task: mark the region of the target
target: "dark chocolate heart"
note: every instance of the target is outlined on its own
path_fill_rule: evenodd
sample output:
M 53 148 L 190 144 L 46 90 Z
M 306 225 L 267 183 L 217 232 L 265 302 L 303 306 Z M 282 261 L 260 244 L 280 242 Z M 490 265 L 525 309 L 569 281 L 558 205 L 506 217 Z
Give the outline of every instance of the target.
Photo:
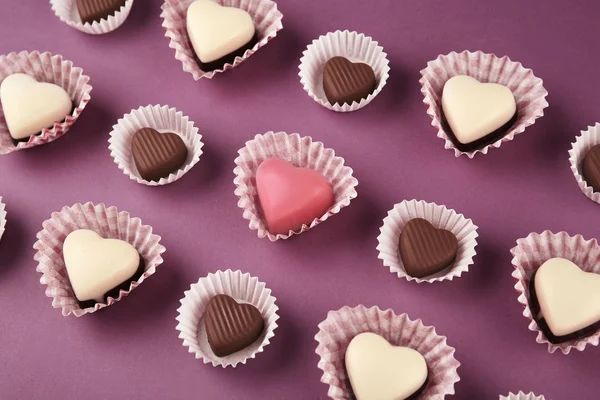
M 593 188 L 595 192 L 600 192 L 600 145 L 594 145 L 588 152 L 585 156 L 582 163 L 582 173 L 583 177 L 587 184 Z
M 223 294 L 212 297 L 209 302 L 204 313 L 205 326 L 209 345 L 216 356 L 223 357 L 241 350 L 249 346 L 257 340 L 261 335 L 264 329 L 264 320 L 259 310 L 251 304 L 239 304 L 231 297 Z
M 160 133 L 151 128 L 142 128 L 135 133 L 132 140 L 132 153 L 135 164 L 141 177 L 148 181 L 159 181 L 162 177 L 167 177 L 172 173 L 177 171 L 184 165 L 187 158 L 188 150 L 180 136 L 174 133 Z
M 410 220 L 405 226 L 400 235 L 400 255 L 407 274 L 413 277 L 422 278 L 439 272 L 451 265 L 455 260 L 458 248 L 458 243 L 456 238 L 452 232 L 442 229 L 436 229 L 429 221 L 419 218 L 415 218 Z
M 323 87 L 328 101 L 332 104 L 337 103 L 341 105 L 345 103 L 351 104 L 354 102 L 359 102 L 375 91 L 377 84 L 373 69 L 368 64 L 362 63 L 354 63 L 343 57 L 338 56 L 328 60 L 324 67 L 323 80 Z
M 84 23 L 91 23 L 95 21 L 99 22 L 103 19 L 105 19 L 116 12 L 120 10 L 121 7 L 125 5 L 126 0 L 77 0 L 77 9 L 83 24 Z

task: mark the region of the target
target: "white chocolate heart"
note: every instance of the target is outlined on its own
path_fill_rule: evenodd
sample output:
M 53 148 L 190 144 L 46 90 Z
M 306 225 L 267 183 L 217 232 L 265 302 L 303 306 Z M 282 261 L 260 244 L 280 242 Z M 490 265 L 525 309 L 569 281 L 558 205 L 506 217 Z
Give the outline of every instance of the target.
M 552 258 L 544 263 L 537 271 L 534 279 L 535 291 L 542 315 L 552 333 L 557 336 L 568 335 L 600 321 L 600 274 L 585 272 L 572 262 L 562 258 Z
M 255 31 L 254 24 L 249 14 L 241 9 L 230 7 L 224 7 L 212 0 L 197 0 L 190 5 L 187 11 L 187 30 L 191 43 L 198 58 L 204 63 L 213 62 L 239 49 L 245 45 L 253 38 Z
M 355 397 L 359 400 L 402 400 L 408 398 L 420 389 L 426 381 L 428 374 L 427 364 L 423 356 L 418 352 L 410 348 L 390 345 L 383 337 L 373 333 L 362 333 L 353 338 L 348 347 L 345 354 L 345 362 L 347 371 Z
M 72 107 L 72 100 L 62 87 L 49 83 L 40 83 L 29 75 L 18 73 L 9 76 L 3 80 L 0 86 L 0 100 L 10 134 L 15 139 L 24 139 L 41 132 L 45 128 L 51 128 L 55 123 L 64 120 L 70 114 Z
M 442 96 L 442 106 L 445 117 L 456 139 L 463 144 L 471 143 L 497 130 L 510 121 L 516 112 L 516 102 L 511 90 L 505 86 L 494 83 L 481 83 L 470 76 L 460 75 L 451 78 L 445 84 Z
M 90 230 L 83 229 L 74 231 L 67 236 L 63 245 L 63 255 L 68 276 L 77 299 L 81 301 L 94 300 L 98 302 L 103 302 L 106 293 L 132 277 L 136 272 L 139 266 L 140 260 L 139 254 L 135 248 L 127 242 L 116 239 L 104 239 L 95 232 Z

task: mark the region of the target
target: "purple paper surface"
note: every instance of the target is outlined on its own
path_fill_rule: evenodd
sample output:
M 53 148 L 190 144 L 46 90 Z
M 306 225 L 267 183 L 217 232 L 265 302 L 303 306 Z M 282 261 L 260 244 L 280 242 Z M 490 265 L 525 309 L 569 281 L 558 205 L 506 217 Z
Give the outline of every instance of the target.
M 83 34 L 61 22 L 43 0 L 4 0 L 0 6 L 0 54 L 24 50 L 52 51 L 72 61 L 91 77 L 92 101 L 67 136 L 45 146 L 0 157 L 0 194 L 7 206 L 8 225 L 0 244 L 0 399 L 327 399 L 327 386 L 320 382 L 314 335 L 328 311 L 347 305 L 380 305 L 432 325 L 455 347 L 461 380 L 456 387 L 456 399 L 495 399 L 511 391 L 533 391 L 554 400 L 583 400 L 599 398 L 600 349 L 590 346 L 583 352 L 548 354 L 546 345 L 537 344 L 517 300 L 509 251 L 520 237 L 547 229 L 598 238 L 600 206 L 582 195 L 569 168 L 568 149 L 578 132 L 600 119 L 598 29 L 599 2 L 595 1 L 374 0 L 279 1 L 284 27 L 275 39 L 239 67 L 211 80 L 194 81 L 175 58 L 161 27 L 160 0 L 137 0 L 126 23 L 115 32 L 97 37 Z M 40 285 L 32 246 L 43 221 L 63 206 L 85 201 L 104 202 L 130 212 L 161 235 L 167 250 L 160 270 L 121 303 L 84 318 L 62 317 Z M 308 233 L 275 244 L 256 236 L 242 216 L 233 192 L 233 160 L 245 141 L 268 130 L 298 132 L 332 147 L 355 170 L 359 195 L 348 208 Z M 507 55 L 535 71 L 549 92 L 546 115 L 511 142 L 471 160 L 444 149 L 422 102 L 418 72 L 439 54 L 468 49 Z M 280 309 L 280 325 L 266 351 L 238 369 L 212 368 L 188 354 L 175 330 L 176 308 L 189 285 L 208 273 L 225 268 L 240 269 L 260 278 L 272 289 Z M 376 241 L 383 218 L 396 202 L 414 198 L 443 204 L 473 219 L 479 228 L 477 255 L 470 271 L 458 280 L 434 284 L 418 284 L 395 278 L 377 257 Z M 201 160 L 183 179 L 164 188 L 138 185 L 119 170 L 108 152 L 108 135 L 118 118 L 132 109 L 149 104 L 169 104 L 190 117 L 200 129 L 205 145 Z M 369 107 L 349 115 L 328 111 L 307 96 L 299 82 L 298 66 L 302 51 L 317 36 L 339 29 L 357 30 L 375 38 L 389 55 L 391 71 L 387 86 Z

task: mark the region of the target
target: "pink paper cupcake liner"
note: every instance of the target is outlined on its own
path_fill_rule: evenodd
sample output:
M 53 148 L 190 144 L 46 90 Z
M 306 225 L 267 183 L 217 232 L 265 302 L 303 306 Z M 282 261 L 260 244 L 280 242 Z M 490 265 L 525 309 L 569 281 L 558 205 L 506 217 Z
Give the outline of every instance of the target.
M 158 105 L 152 106 L 151 105 L 133 110 L 118 121 L 110 134 L 109 149 L 113 158 L 119 169 L 131 179 L 141 184 L 152 186 L 158 186 L 168 184 L 176 181 L 185 175 L 199 160 L 202 153 L 202 136 L 189 118 L 174 108 Z M 188 150 L 188 154 L 185 164 L 176 172 L 158 181 L 147 181 L 140 176 L 134 161 L 131 150 L 133 137 L 136 132 L 143 128 L 152 128 L 161 133 L 170 132 L 177 134 L 182 138 Z
M 330 311 L 326 319 L 319 324 L 319 331 L 315 337 L 318 344 L 316 351 L 320 358 L 317 366 L 324 371 L 320 381 L 329 385 L 328 396 L 332 399 L 339 400 L 354 399 L 351 387 L 345 368 L 345 352 L 351 340 L 360 333 L 371 332 L 380 335 L 393 345 L 408 347 L 420 352 L 427 362 L 429 374 L 427 386 L 419 398 L 430 400 L 440 400 L 455 393 L 454 386 L 460 379 L 457 370 L 460 364 L 454 357 L 455 349 L 447 344 L 447 338 L 437 334 L 434 327 L 424 325 L 421 320 L 412 320 L 405 314 L 396 315 L 391 309 L 383 311 L 376 307 L 367 308 L 362 305 L 352 308 L 346 306 L 336 311 Z
M 516 394 L 510 393 L 506 396 L 500 396 L 499 400 L 545 400 L 545 396 L 537 396 L 531 392 L 531 393 L 526 394 L 521 391 L 518 391 L 520 392 Z
M 177 318 L 178 324 L 176 328 L 179 333 L 179 338 L 183 340 L 183 346 L 198 359 L 202 359 L 204 363 L 225 368 L 229 366 L 235 367 L 239 364 L 245 364 L 250 359 L 255 358 L 257 354 L 263 352 L 265 347 L 269 344 L 276 328 L 278 318 L 276 300 L 264 283 L 246 273 L 228 270 L 224 271 L 218 271 L 200 279 L 187 290 L 179 308 Z M 255 343 L 244 349 L 225 357 L 217 357 L 213 352 L 208 342 L 203 315 L 210 299 L 219 294 L 225 294 L 233 298 L 239 303 L 252 304 L 260 311 L 264 320 L 265 327 L 261 336 Z
M 267 237 L 272 241 L 283 239 L 305 232 L 319 224 L 349 205 L 351 200 L 357 196 L 356 188 L 358 181 L 354 178 L 352 169 L 344 164 L 344 159 L 335 155 L 334 150 L 325 148 L 322 142 L 314 142 L 311 137 L 301 137 L 298 133 L 289 134 L 282 132 L 275 133 L 271 131 L 261 135 L 256 135 L 254 139 L 247 142 L 244 148 L 238 151 L 239 155 L 235 160 L 236 166 L 234 170 L 235 177 L 234 182 L 236 186 L 235 193 L 239 198 L 238 205 L 243 211 L 243 217 L 249 221 L 250 230 L 256 230 L 259 238 Z M 276 157 L 289 162 L 297 167 L 310 168 L 315 170 L 322 174 L 332 186 L 334 193 L 334 203 L 324 215 L 315 219 L 309 226 L 305 225 L 299 230 L 295 231 L 290 230 L 288 234 L 273 234 L 268 231 L 260 206 L 256 183 L 256 170 L 262 162 L 272 157 Z
M 212 79 L 217 74 L 235 68 L 275 37 L 278 31 L 283 28 L 282 21 L 283 15 L 277 8 L 277 4 L 270 0 L 216 0 L 220 5 L 242 9 L 249 13 L 253 20 L 258 37 L 258 42 L 253 48 L 246 51 L 242 57 L 236 57 L 233 64 L 226 63 L 223 68 L 212 71 L 202 71 L 195 59 L 195 54 L 189 42 L 186 24 L 187 9 L 194 0 L 165 0 L 162 9 L 161 17 L 163 21 L 162 25 L 166 30 L 165 36 L 170 39 L 169 47 L 175 49 L 175 58 L 182 62 L 184 71 L 191 73 L 195 81 L 204 78 Z
M 23 51 L 17 54 L 13 52 L 7 55 L 0 55 L 0 83 L 8 76 L 17 73 L 23 73 L 31 76 L 40 82 L 46 82 L 55 84 L 64 88 L 70 96 L 75 108 L 62 122 L 55 122 L 52 128 L 42 130 L 41 134 L 31 136 L 27 142 L 19 142 L 16 146 L 9 132 L 3 111 L 0 106 L 0 154 L 6 154 L 26 149 L 51 142 L 65 134 L 76 121 L 89 101 L 92 88 L 88 83 L 90 78 L 83 74 L 82 69 L 74 66 L 71 61 L 64 60 L 61 55 L 53 56 L 50 52 L 40 53 L 38 51 L 30 52 Z
M 103 204 L 95 205 L 89 202 L 84 204 L 77 203 L 70 207 L 65 207 L 59 212 L 53 212 L 51 218 L 43 222 L 43 228 L 37 235 L 37 241 L 33 247 L 37 251 L 34 258 L 38 263 L 36 270 L 42 274 L 40 281 L 46 288 L 46 295 L 52 298 L 52 307 L 62 309 L 63 316 L 73 315 L 77 317 L 94 312 L 120 301 L 149 277 L 155 273 L 157 268 L 163 261 L 161 254 L 165 251 L 165 247 L 160 244 L 160 236 L 152 233 L 152 227 L 143 224 L 139 218 L 131 217 L 129 213 L 124 211 L 119 212 L 115 207 L 107 207 Z M 63 255 L 63 245 L 66 238 L 70 233 L 79 229 L 88 229 L 96 232 L 104 238 L 114 238 L 128 242 L 136 248 L 145 262 L 145 270 L 142 276 L 131 284 L 128 290 L 120 290 L 118 298 L 109 297 L 107 303 L 98 303 L 93 307 L 81 309 L 75 297 L 65 267 Z
M 0 196 L 0 239 L 1 239 L 5 231 L 6 223 L 6 219 L 7 213 L 5 209 L 5 205 L 2 201 L 2 196 Z
M 447 55 L 441 55 L 435 60 L 428 62 L 427 67 L 421 71 L 421 91 L 424 96 L 424 102 L 428 108 L 427 113 L 432 117 L 432 124 L 438 131 L 437 137 L 444 139 L 446 149 L 453 149 L 456 157 L 464 154 L 472 158 L 478 153 L 487 154 L 490 148 L 499 148 L 502 143 L 513 140 L 516 135 L 523 132 L 526 128 L 534 123 L 537 118 L 543 116 L 543 111 L 548 105 L 546 98 L 548 93 L 544 87 L 541 79 L 536 77 L 531 69 L 524 68 L 521 63 L 513 61 L 506 56 L 500 58 L 493 54 L 487 54 L 480 51 L 474 52 L 464 51 L 460 53 L 453 52 Z M 442 113 L 441 100 L 444 84 L 455 75 L 468 75 L 484 83 L 498 83 L 508 87 L 513 92 L 516 102 L 518 116 L 516 121 L 510 129 L 503 137 L 492 144 L 479 149 L 467 152 L 460 151 L 454 144 L 442 125 Z
M 338 31 L 324 35 L 313 41 L 303 53 L 303 57 L 300 59 L 299 74 L 301 83 L 304 89 L 313 100 L 330 110 L 341 112 L 349 112 L 359 110 L 367 105 L 381 92 L 389 77 L 389 62 L 386 54 L 378 43 L 371 38 L 361 33 L 337 30 Z M 352 104 L 345 103 L 341 106 L 337 103 L 332 105 L 327 99 L 323 87 L 323 69 L 328 60 L 336 56 L 342 56 L 353 62 L 362 62 L 370 65 L 374 72 L 378 83 L 375 91 L 366 98 Z
M 590 149 L 596 145 L 600 144 L 600 123 L 596 123 L 594 126 L 590 126 L 578 136 L 569 151 L 569 158 L 571 169 L 581 191 L 590 199 L 595 202 L 600 204 L 600 193 L 595 191 L 584 179 L 582 173 L 582 164 L 584 158 Z
M 568 259 L 585 271 L 600 274 L 600 266 L 597 262 L 600 258 L 600 247 L 595 239 L 585 240 L 581 235 L 571 236 L 565 232 L 553 233 L 549 231 L 540 233 L 531 233 L 525 238 L 517 239 L 517 245 L 510 250 L 513 256 L 512 263 L 515 269 L 511 275 L 517 280 L 515 288 L 519 295 L 518 300 L 524 307 L 523 314 L 529 322 L 529 330 L 537 333 L 536 343 L 547 343 L 550 354 L 560 349 L 565 356 L 573 349 L 583 351 L 587 345 L 598 346 L 600 339 L 600 330 L 590 336 L 557 344 L 551 344 L 533 317 L 529 304 L 530 296 L 529 284 L 536 270 L 547 260 L 557 257 Z
M 76 0 L 50 0 L 51 7 L 55 14 L 61 21 L 74 28 L 84 33 L 96 35 L 105 34 L 113 31 L 122 25 L 128 17 L 133 5 L 133 0 L 127 0 L 124 5 L 118 11 L 99 22 L 95 21 L 91 23 L 82 23 L 77 7 Z
M 457 278 L 469 270 L 469 266 L 473 263 L 473 258 L 476 254 L 475 248 L 477 244 L 478 228 L 471 220 L 451 209 L 432 203 L 414 200 L 405 201 L 395 205 L 384 219 L 378 238 L 379 243 L 377 247 L 379 254 L 378 258 L 383 261 L 384 266 L 388 267 L 392 273 L 396 273 L 398 277 L 419 283 L 424 282 L 430 283 Z M 435 228 L 448 230 L 454 234 L 458 241 L 458 250 L 455 261 L 452 266 L 431 276 L 420 278 L 413 277 L 407 274 L 399 252 L 399 242 L 401 233 L 408 221 L 415 218 L 422 218 L 430 222 Z

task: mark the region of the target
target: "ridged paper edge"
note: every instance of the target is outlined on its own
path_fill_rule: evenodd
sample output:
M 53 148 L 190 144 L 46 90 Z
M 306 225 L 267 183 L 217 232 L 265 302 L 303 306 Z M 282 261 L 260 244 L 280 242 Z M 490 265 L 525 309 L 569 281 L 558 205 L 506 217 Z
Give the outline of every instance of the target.
M 594 146 L 600 144 L 600 123 L 597 123 L 593 126 L 589 126 L 586 131 L 581 131 L 581 133 L 572 144 L 572 148 L 569 151 L 569 157 L 570 167 L 573 174 L 580 189 L 584 195 L 596 203 L 600 204 L 600 192 L 595 192 L 593 188 L 587 184 L 582 175 L 581 168 L 583 160 L 590 149 Z
M 50 0 L 51 7 L 56 16 L 64 23 L 80 31 L 88 34 L 97 35 L 105 34 L 113 31 L 120 27 L 126 20 L 130 13 L 134 0 L 126 0 L 125 5 L 113 14 L 104 19 L 99 22 L 94 20 L 92 23 L 82 23 L 77 12 L 75 0 Z M 76 15 L 78 19 L 73 19 L 72 15 Z

